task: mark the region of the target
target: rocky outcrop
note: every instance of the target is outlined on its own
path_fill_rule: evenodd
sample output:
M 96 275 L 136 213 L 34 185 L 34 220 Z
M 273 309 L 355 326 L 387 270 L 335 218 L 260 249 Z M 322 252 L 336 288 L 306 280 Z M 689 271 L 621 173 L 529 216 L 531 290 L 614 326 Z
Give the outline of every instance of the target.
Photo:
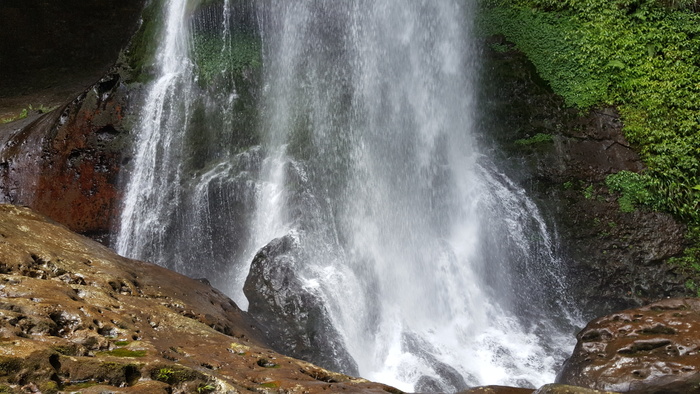
M 635 309 L 627 310 L 599 318 L 589 323 L 577 336 L 578 341 L 572 356 L 566 362 L 557 379 L 559 382 L 596 389 L 624 392 L 669 394 L 698 392 L 700 388 L 700 359 L 698 355 L 700 348 L 700 300 L 695 298 L 668 299 Z
M 630 213 L 621 212 L 615 194 L 610 192 L 604 182 L 605 176 L 622 170 L 641 171 L 644 165 L 624 137 L 620 117 L 613 108 L 597 108 L 582 114 L 576 109 L 566 107 L 562 99 L 553 93 L 524 55 L 497 36 L 491 43 L 500 50 L 487 49 L 484 53 L 484 125 L 492 131 L 491 146 L 498 147 L 492 152 L 493 157 L 503 156 L 500 162 L 504 170 L 523 187 L 550 219 L 558 234 L 558 239 L 564 259 L 571 294 L 588 319 L 622 309 L 638 306 L 661 298 L 691 295 L 691 291 L 685 287 L 686 273 L 668 261 L 686 248 L 685 226 L 669 215 L 640 208 Z
M 309 286 L 305 286 L 301 275 L 302 265 L 306 258 L 300 244 L 300 234 L 294 233 L 273 240 L 260 250 L 254 258 L 243 291 L 250 302 L 248 312 L 261 324 L 273 348 L 282 353 L 309 361 L 327 368 L 357 376 L 359 374 L 357 366 L 347 351 L 338 332 L 334 327 L 319 293 Z
M 223 294 L 203 283 L 151 264 L 120 257 L 98 243 L 76 234 L 29 209 L 0 204 L 0 392 L 40 391 L 46 393 L 79 391 L 85 393 L 115 392 L 132 393 L 222 393 L 247 391 L 268 392 L 399 392 L 393 388 L 331 372 L 269 350 L 254 321 Z
M 0 202 L 27 205 L 78 232 L 99 239 L 105 237 L 111 228 L 111 221 L 118 216 L 119 190 L 117 184 L 119 171 L 123 163 L 128 160 L 128 97 L 137 91 L 127 89 L 119 72 L 115 71 L 102 79 L 69 104 L 33 120 L 24 122 L 15 122 L 0 126 Z
M 580 387 L 561 384 L 547 384 L 536 390 L 534 389 L 518 388 L 502 386 L 486 386 L 473 388 L 468 390 L 459 392 L 458 394 L 613 394 L 613 393 Z

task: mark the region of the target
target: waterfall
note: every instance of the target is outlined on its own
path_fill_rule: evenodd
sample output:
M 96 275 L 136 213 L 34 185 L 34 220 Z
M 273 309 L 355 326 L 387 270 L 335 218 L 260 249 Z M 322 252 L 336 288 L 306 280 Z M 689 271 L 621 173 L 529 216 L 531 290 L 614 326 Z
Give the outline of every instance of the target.
M 230 0 L 198 4 L 194 1 L 170 0 L 166 5 L 166 16 L 156 63 L 157 73 L 144 102 L 118 235 L 115 241 L 120 254 L 153 261 L 194 277 L 207 277 L 245 309 L 249 305 L 242 288 L 255 252 L 275 238 L 291 234 L 307 256 L 294 264 L 294 273 L 320 304 L 362 376 L 410 391 L 457 391 L 473 385 L 498 384 L 535 387 L 551 381 L 573 339 L 567 338 L 576 314 L 566 296 L 566 285 L 553 234 L 535 203 L 484 154 L 477 117 L 478 53 L 471 39 L 472 2 L 453 0 L 260 1 L 255 4 Z M 237 66 L 252 48 L 260 53 L 261 68 L 254 67 L 258 59 L 246 59 L 248 68 Z

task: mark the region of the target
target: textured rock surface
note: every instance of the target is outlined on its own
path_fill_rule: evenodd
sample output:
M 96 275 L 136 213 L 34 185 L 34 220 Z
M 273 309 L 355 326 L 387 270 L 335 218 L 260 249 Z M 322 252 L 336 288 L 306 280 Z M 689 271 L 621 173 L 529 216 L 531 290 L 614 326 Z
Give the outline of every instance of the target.
M 609 392 L 580 387 L 561 384 L 548 384 L 536 390 L 532 389 L 518 388 L 502 386 L 489 386 L 477 387 L 464 391 L 459 392 L 458 394 L 613 394 Z
M 326 308 L 312 288 L 305 286 L 300 275 L 300 262 L 304 262 L 303 250 L 299 245 L 299 234 L 290 234 L 272 241 L 258 252 L 254 258 L 243 290 L 250 303 L 248 311 L 261 325 L 270 339 L 270 345 L 277 351 L 318 364 L 327 368 L 354 375 L 358 374 L 357 367 L 352 358 L 347 352 L 339 335 L 333 326 Z
M 29 122 L 15 122 L 0 126 L 0 202 L 27 205 L 78 232 L 98 239 L 106 235 L 110 229 L 110 221 L 118 216 L 118 197 L 117 177 L 123 161 L 128 159 L 128 133 L 125 124 L 128 119 L 127 98 L 130 93 L 122 82 L 120 74 L 116 72 L 105 77 L 69 104 Z
M 700 300 L 695 298 L 663 300 L 640 308 L 622 311 L 592 321 L 577 336 L 578 342 L 572 356 L 566 362 L 557 380 L 563 383 L 604 390 L 641 393 L 687 393 L 700 392 Z
M 637 306 L 666 297 L 686 296 L 691 293 L 684 285 L 687 278 L 680 268 L 668 263 L 669 258 L 679 255 L 685 247 L 685 226 L 666 214 L 639 209 L 631 213 L 620 212 L 616 195 L 610 193 L 603 182 L 607 175 L 623 170 L 638 171 L 644 167 L 622 134 L 620 118 L 614 109 L 595 109 L 582 116 L 577 109 L 566 108 L 562 99 L 553 94 L 545 82 L 538 77 L 535 69 L 522 54 L 513 49 L 505 51 L 486 50 L 483 99 L 486 127 L 493 131 L 494 146 L 498 147 L 492 154 L 502 164 L 505 171 L 523 187 L 552 221 L 559 234 L 558 238 L 571 282 L 570 292 L 588 319 L 617 310 Z M 539 142 L 529 139 L 539 134 L 552 136 Z M 509 45 L 495 37 L 495 43 Z
M 94 241 L 78 235 L 30 210 L 9 205 L 0 205 L 0 362 L 0 391 L 39 390 L 44 393 L 61 391 L 145 393 L 239 392 L 247 390 L 261 392 L 398 392 L 392 388 L 324 370 L 305 362 L 286 357 L 261 346 L 264 342 L 253 321 L 223 294 L 205 284 L 151 264 L 122 258 Z
M 531 394 L 536 390 L 532 389 L 518 388 L 503 386 L 483 386 L 469 389 L 464 391 L 461 391 L 457 394 Z
M 560 384 L 549 384 L 544 386 L 533 392 L 533 394 L 614 394 L 608 391 L 603 391 L 580 387 Z

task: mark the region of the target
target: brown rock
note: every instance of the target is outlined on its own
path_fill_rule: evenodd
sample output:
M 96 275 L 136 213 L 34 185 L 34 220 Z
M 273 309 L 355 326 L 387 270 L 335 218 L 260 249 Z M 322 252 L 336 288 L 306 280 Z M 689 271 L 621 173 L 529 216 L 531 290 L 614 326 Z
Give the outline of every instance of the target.
M 532 389 L 520 388 L 513 387 L 492 385 L 488 386 L 477 387 L 462 391 L 457 394 L 531 394 L 536 390 Z
M 29 206 L 77 232 L 97 238 L 106 235 L 110 229 L 110 219 L 117 217 L 118 192 L 117 179 L 128 137 L 124 124 L 127 90 L 120 80 L 120 75 L 115 73 L 106 77 L 68 105 L 40 117 L 28 125 L 11 123 L 0 128 L 0 176 L 0 201 Z
M 613 394 L 613 392 L 607 391 L 603 391 L 574 386 L 559 384 L 548 384 L 533 392 L 533 394 Z
M 308 363 L 284 356 L 267 349 L 254 322 L 227 297 L 203 283 L 151 264 L 120 257 L 98 243 L 76 234 L 27 208 L 0 204 L 0 373 L 0 391 L 37 390 L 44 392 L 63 391 L 145 393 L 239 392 L 247 390 L 263 392 L 399 392 L 393 388 L 325 370 Z
M 689 298 L 685 299 L 668 299 L 639 308 L 612 314 L 592 321 L 577 335 L 578 342 L 571 357 L 566 362 L 557 382 L 576 385 L 594 389 L 641 393 L 687 393 L 700 391 L 700 358 L 698 354 L 700 347 L 700 299 Z

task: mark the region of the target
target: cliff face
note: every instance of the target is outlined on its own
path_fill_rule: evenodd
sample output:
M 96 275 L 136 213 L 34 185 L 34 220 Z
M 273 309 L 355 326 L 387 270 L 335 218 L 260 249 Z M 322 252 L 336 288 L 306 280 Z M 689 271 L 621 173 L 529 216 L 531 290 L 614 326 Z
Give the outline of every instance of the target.
M 623 136 L 621 119 L 614 108 L 599 108 L 583 113 L 565 106 L 563 99 L 554 94 L 524 55 L 496 36 L 485 49 L 483 78 L 484 128 L 492 130 L 491 145 L 497 147 L 493 154 L 501 157 L 504 169 L 524 187 L 550 219 L 558 234 L 560 246 L 568 274 L 571 295 L 588 318 L 639 305 L 662 298 L 689 295 L 693 293 L 683 285 L 688 278 L 681 268 L 670 263 L 670 259 L 681 254 L 687 242 L 684 238 L 685 226 L 667 214 L 641 209 L 622 213 L 615 194 L 609 191 L 604 182 L 606 176 L 624 170 L 636 172 L 644 168 L 640 158 Z
M 31 206 L 76 231 L 103 239 L 110 229 L 110 220 L 115 217 L 118 197 L 117 176 L 128 147 L 125 137 L 129 130 L 125 124 L 129 109 L 127 96 L 134 96 L 138 90 L 125 88 L 123 71 L 114 68 L 115 61 L 138 27 L 145 0 L 107 1 L 41 1 L 29 2 L 9 0 L 0 4 L 0 16 L 3 26 L 0 30 L 0 120 L 29 115 L 24 119 L 0 125 L 0 201 Z M 41 115 L 35 110 L 40 108 L 44 112 L 51 108 L 50 113 Z
M 99 239 L 105 238 L 110 229 L 112 219 L 118 216 L 119 191 L 117 185 L 118 174 L 123 162 L 128 160 L 128 131 L 125 125 L 125 119 L 128 115 L 127 88 L 120 79 L 120 75 L 115 73 L 105 77 L 70 103 L 38 118 L 34 116 L 23 122 L 10 123 L 0 127 L 0 194 L 0 201 L 30 206 L 78 232 Z

